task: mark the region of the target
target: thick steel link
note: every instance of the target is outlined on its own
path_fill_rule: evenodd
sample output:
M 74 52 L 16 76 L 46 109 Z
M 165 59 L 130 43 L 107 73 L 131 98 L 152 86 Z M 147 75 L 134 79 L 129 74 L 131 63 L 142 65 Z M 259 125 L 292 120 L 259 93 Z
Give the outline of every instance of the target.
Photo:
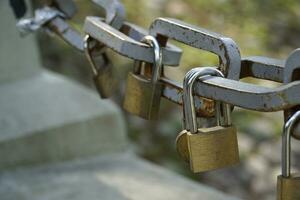
M 227 37 L 190 24 L 188 24 L 179 20 L 168 18 L 157 18 L 151 25 L 149 30 L 150 34 L 156 37 L 160 40 L 163 45 L 169 39 L 173 39 L 177 41 L 198 49 L 200 49 L 211 52 L 215 54 L 219 57 L 220 65 L 218 66 L 222 71 L 227 78 L 238 80 L 240 76 L 241 60 L 239 49 L 235 42 L 230 38 Z
M 101 7 L 105 9 L 106 15 L 105 22 L 113 27 L 117 29 L 120 29 L 122 26 L 124 22 L 125 18 L 125 9 L 123 5 L 124 4 L 121 4 L 119 0 L 92 0 L 93 2 Z
M 69 25 L 66 20 L 72 17 L 77 11 L 76 6 L 72 0 L 63 1 L 53 0 L 46 0 L 46 5 L 52 6 L 50 7 L 46 6 L 40 9 L 36 9 L 34 18 L 24 19 L 20 20 L 17 25 L 22 33 L 25 34 L 36 31 L 42 28 L 47 30 L 51 33 L 55 34 L 69 44 L 80 51 L 84 51 L 84 44 L 82 36 L 79 32 Z M 118 29 L 122 26 L 125 17 L 125 13 L 123 5 L 117 0 L 110 1 L 106 0 L 93 0 L 97 5 L 103 7 L 107 15 L 106 16 L 105 21 L 113 27 Z
M 300 100 L 300 95 L 298 91 L 300 90 L 300 81 L 296 81 L 279 87 L 274 89 L 247 83 L 216 77 L 209 77 L 202 82 L 196 84 L 196 92 L 201 88 L 202 93 L 203 97 L 216 100 L 223 101 L 227 103 L 247 109 L 260 111 L 267 112 L 278 111 L 287 109 L 299 104 Z
M 259 56 L 254 56 L 250 57 L 246 57 L 242 59 L 241 69 L 241 73 L 240 78 L 251 77 L 257 78 L 283 83 L 284 75 L 283 71 L 285 62 L 285 60 L 282 60 L 271 58 Z
M 242 59 L 241 76 L 240 78 L 251 77 L 259 78 L 283 83 L 284 84 L 276 88 L 269 88 L 257 85 L 237 81 L 219 77 L 207 77 L 205 81 L 196 84 L 196 95 L 198 95 L 196 106 L 203 113 L 208 113 L 203 110 L 209 111 L 209 107 L 212 112 L 213 111 L 213 107 L 209 99 L 219 100 L 237 106 L 247 109 L 252 110 L 267 112 L 286 110 L 300 104 L 300 95 L 298 91 L 300 90 L 300 81 L 297 81 L 300 76 L 300 50 L 298 49 L 293 52 L 286 60 L 287 61 L 264 57 L 249 57 Z M 171 100 L 177 100 L 181 98 L 181 94 L 179 91 L 181 88 L 176 91 L 175 92 L 170 81 L 165 79 L 161 81 L 166 85 L 163 96 Z M 200 87 L 202 92 L 202 97 L 199 97 L 200 91 Z M 206 108 L 202 108 L 198 105 L 206 105 Z M 207 98 L 203 103 L 203 97 Z
M 125 32 L 123 28 L 123 32 L 115 29 L 103 22 L 97 17 L 87 17 L 85 21 L 84 28 L 85 33 L 93 37 L 94 39 L 115 51 L 121 55 L 137 60 L 143 61 L 145 62 L 152 63 L 154 59 L 153 50 L 150 46 L 141 42 L 135 38 L 131 37 Z M 165 65 L 174 66 L 178 65 L 181 57 L 181 53 L 182 53 L 180 49 L 172 45 L 168 45 L 167 47 L 163 48 L 162 47 L 163 63 Z M 143 31 L 146 33 L 143 35 L 147 35 L 146 31 Z
M 74 1 L 72 0 L 43 0 L 47 6 L 56 8 L 63 13 L 64 13 L 65 17 L 65 18 L 70 19 L 77 13 L 77 7 Z
M 300 49 L 296 49 L 291 53 L 286 61 L 285 67 L 284 70 L 284 81 L 282 81 L 286 84 L 290 83 L 294 81 L 300 80 Z M 293 107 L 284 111 L 284 117 L 286 123 L 294 114 L 294 113 L 300 109 L 300 101 L 298 104 Z M 292 134 L 294 138 L 298 139 L 299 141 L 300 137 L 300 125 L 298 124 Z

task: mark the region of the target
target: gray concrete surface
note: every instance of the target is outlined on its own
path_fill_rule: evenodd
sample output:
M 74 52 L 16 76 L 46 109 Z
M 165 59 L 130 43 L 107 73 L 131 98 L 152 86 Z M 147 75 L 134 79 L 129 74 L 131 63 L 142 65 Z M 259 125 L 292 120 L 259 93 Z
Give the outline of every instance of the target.
M 0 24 L 2 28 L 0 32 L 0 124 L 0 169 L 11 168 L 15 167 L 61 161 L 91 155 L 124 150 L 128 143 L 126 136 L 126 129 L 122 115 L 118 107 L 108 100 L 101 100 L 96 93 L 62 76 L 47 71 L 41 68 L 37 45 L 34 39 L 34 34 L 21 38 L 15 25 L 16 21 L 7 1 L 0 1 L 0 14 L 1 12 Z
M 190 200 L 237 200 L 237 199 L 219 192 L 206 186 L 198 184 L 170 171 L 161 168 L 127 153 L 120 154 L 110 154 L 91 159 L 68 162 L 61 164 L 11 172 L 5 172 L 0 175 L 0 192 L 1 200 L 100 200 Z
M 55 74 L 45 71 L 29 79 L 22 80 L 0 85 L 0 128 L 0 169 L 26 165 L 31 165 L 46 162 L 60 161 L 90 155 L 101 154 L 102 152 L 121 151 L 125 149 L 128 143 L 126 136 L 126 129 L 122 115 L 118 107 L 108 100 L 101 100 L 96 93 L 76 83 Z

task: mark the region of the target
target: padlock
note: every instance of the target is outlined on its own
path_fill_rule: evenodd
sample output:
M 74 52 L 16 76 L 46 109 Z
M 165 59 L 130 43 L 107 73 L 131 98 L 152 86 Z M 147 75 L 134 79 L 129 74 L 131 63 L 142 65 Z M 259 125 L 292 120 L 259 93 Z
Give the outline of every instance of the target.
M 291 174 L 291 138 L 293 129 L 295 128 L 300 119 L 300 111 L 298 111 L 292 115 L 285 124 L 284 126 L 282 138 L 282 175 L 277 176 L 277 200 L 296 200 L 300 199 L 300 173 Z
M 130 113 L 141 117 L 150 120 L 154 120 L 158 118 L 160 103 L 161 96 L 162 92 L 162 84 L 159 80 L 161 73 L 162 64 L 162 60 L 161 49 L 156 39 L 152 36 L 145 36 L 141 41 L 153 47 L 154 51 L 154 59 L 152 67 L 152 75 L 151 79 L 150 79 L 141 73 L 142 62 L 138 61 L 135 62 L 134 70 L 128 74 L 126 92 L 123 106 L 126 111 Z
M 203 172 L 226 167 L 232 166 L 239 163 L 239 154 L 237 136 L 236 128 L 231 123 L 231 110 L 229 105 L 224 103 L 216 102 L 216 106 L 217 126 L 208 128 L 198 128 L 193 96 L 193 86 L 196 80 L 208 75 L 219 76 L 224 76 L 218 69 L 207 67 L 202 67 L 187 73 L 185 77 L 183 85 L 184 91 L 183 99 L 184 105 L 184 130 L 177 136 L 176 143 L 177 150 L 181 157 L 190 164 L 190 168 L 194 173 Z
M 101 98 L 107 98 L 111 97 L 116 90 L 117 89 L 118 81 L 115 74 L 114 75 L 113 67 L 110 61 L 105 52 L 100 52 L 102 51 L 97 49 L 97 53 L 99 53 L 102 58 L 102 63 L 101 67 L 97 67 L 93 58 L 91 45 L 92 39 L 89 35 L 86 35 L 84 39 L 84 46 L 85 54 L 90 64 L 91 69 L 93 74 L 93 80 L 96 88 Z M 104 48 L 104 46 L 103 46 L 99 48 Z M 93 45 L 96 46 L 96 44 Z

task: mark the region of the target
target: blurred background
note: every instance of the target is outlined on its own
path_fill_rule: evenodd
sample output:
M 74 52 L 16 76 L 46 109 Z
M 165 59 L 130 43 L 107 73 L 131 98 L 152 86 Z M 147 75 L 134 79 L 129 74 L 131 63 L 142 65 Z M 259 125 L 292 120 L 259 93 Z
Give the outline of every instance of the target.
M 238 131 L 241 159 L 241 164 L 233 168 L 219 170 L 202 174 L 192 174 L 186 164 L 180 160 L 175 150 L 175 138 L 182 129 L 182 110 L 177 106 L 163 100 L 160 115 L 160 120 L 156 122 L 149 122 L 125 113 L 130 138 L 137 154 L 153 162 L 166 167 L 188 177 L 244 199 L 265 199 L 274 198 L 275 192 L 276 178 L 280 171 L 280 138 L 283 121 L 283 112 L 273 113 L 261 113 L 234 108 L 233 119 Z M 242 56 L 249 56 L 260 55 L 285 59 L 291 51 L 300 46 L 300 2 L 296 0 L 254 0 L 250 1 L 232 0 L 139 0 L 123 0 L 126 10 L 127 20 L 148 29 L 153 20 L 158 17 L 173 17 L 232 38 L 239 45 Z M 42 58 L 43 65 L 53 71 L 61 73 L 89 87 L 94 88 L 91 78 L 91 73 L 87 62 L 84 56 L 60 40 L 53 39 L 45 34 L 39 33 L 38 37 Z M 183 57 L 179 68 L 166 68 L 166 75 L 180 82 L 186 71 L 192 67 L 205 66 L 215 66 L 218 62 L 217 57 L 209 53 L 193 49 L 179 43 L 173 42 L 184 50 Z M 99 9 L 93 4 L 84 0 L 76 0 L 79 11 L 72 24 L 81 31 L 84 19 L 88 15 L 103 16 L 103 11 Z M 109 55 L 114 65 L 118 70 L 120 79 L 125 81 L 126 73 L 132 69 L 133 61 L 115 54 L 109 50 Z M 249 78 L 241 81 L 251 82 L 258 84 L 263 84 L 268 87 L 277 87 L 277 83 Z M 296 168 L 299 160 L 300 149 L 294 146 L 294 158 L 293 163 Z M 115 102 L 119 105 L 123 100 L 116 97 Z M 125 82 L 122 82 L 123 90 Z

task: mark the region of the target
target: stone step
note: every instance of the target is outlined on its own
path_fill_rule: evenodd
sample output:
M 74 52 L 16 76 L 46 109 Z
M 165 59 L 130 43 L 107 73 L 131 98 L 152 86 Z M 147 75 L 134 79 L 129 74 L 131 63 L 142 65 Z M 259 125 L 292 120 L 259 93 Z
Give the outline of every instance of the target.
M 206 200 L 238 200 L 238 199 L 224 194 L 208 187 L 187 179 L 179 175 L 140 159 L 128 153 L 123 153 L 119 154 L 109 154 L 97 157 L 47 166 L 28 169 L 21 169 L 14 171 L 3 172 L 0 176 L 0 192 L 1 200 L 100 200 L 172 200 L 197 200 L 201 199 Z
M 103 152 L 118 151 L 124 150 L 128 143 L 126 137 L 126 128 L 120 110 L 111 102 L 107 100 L 101 100 L 99 96 L 94 92 L 80 85 L 61 76 L 44 70 L 43 72 L 29 79 L 12 82 L 0 85 L 0 169 L 25 165 L 39 164 L 45 162 L 51 162 L 98 154 Z
M 120 111 L 112 102 L 100 100 L 99 96 L 94 92 L 76 83 L 56 74 L 51 73 L 42 69 L 38 50 L 34 34 L 30 34 L 25 37 L 21 37 L 16 26 L 16 20 L 9 5 L 9 1 L 0 1 L 0 11 L 1 15 L 0 22 L 2 28 L 0 32 L 0 132 L 0 169 L 51 162 L 61 161 L 70 159 L 115 151 L 123 151 L 128 143 L 126 137 L 126 128 Z M 31 4 L 31 0 L 25 0 L 28 7 L 28 17 L 32 14 Z

